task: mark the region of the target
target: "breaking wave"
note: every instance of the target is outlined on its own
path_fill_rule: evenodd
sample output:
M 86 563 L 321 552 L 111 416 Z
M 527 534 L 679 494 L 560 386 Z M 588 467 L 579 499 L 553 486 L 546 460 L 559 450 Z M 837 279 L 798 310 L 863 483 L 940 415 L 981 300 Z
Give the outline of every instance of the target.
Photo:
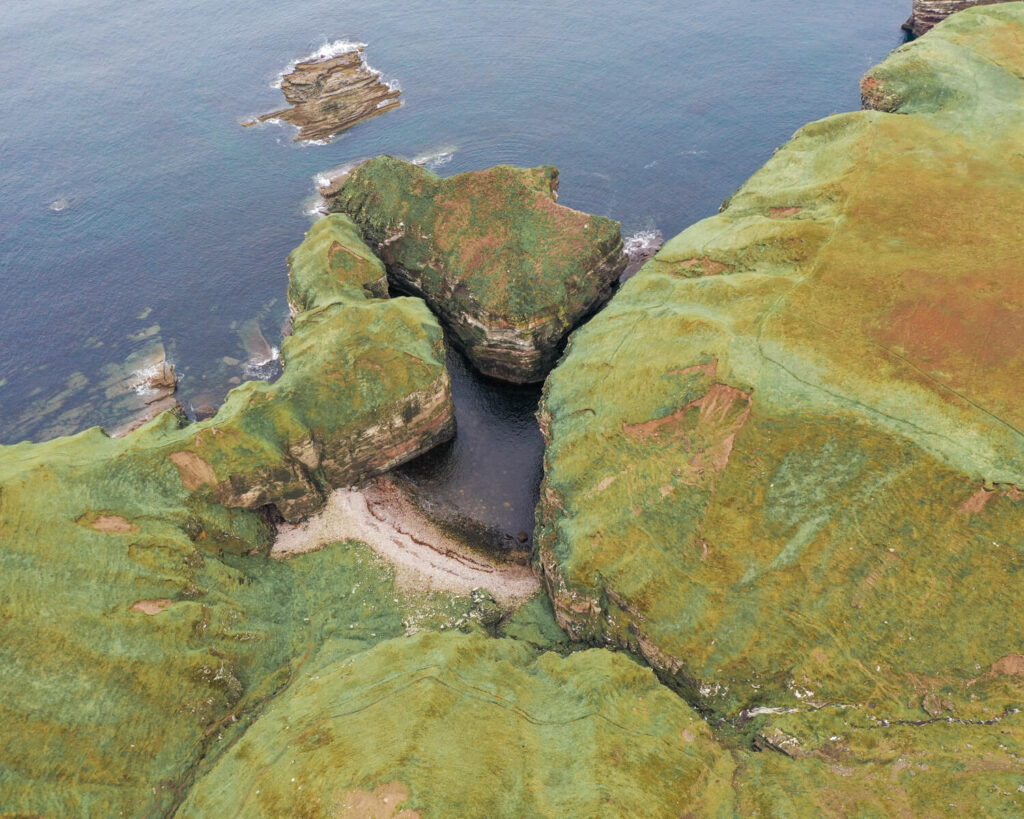
M 455 154 L 458 149 L 453 146 L 445 146 L 433 151 L 421 153 L 410 160 L 412 164 L 434 170 L 451 162 Z
M 305 56 L 292 61 L 281 71 L 277 74 L 275 79 L 271 84 L 271 88 L 280 88 L 284 77 L 293 71 L 299 63 L 314 62 L 321 62 L 354 51 L 359 50 L 366 47 L 366 43 L 351 41 L 340 39 L 332 42 L 323 44 L 319 49 Z

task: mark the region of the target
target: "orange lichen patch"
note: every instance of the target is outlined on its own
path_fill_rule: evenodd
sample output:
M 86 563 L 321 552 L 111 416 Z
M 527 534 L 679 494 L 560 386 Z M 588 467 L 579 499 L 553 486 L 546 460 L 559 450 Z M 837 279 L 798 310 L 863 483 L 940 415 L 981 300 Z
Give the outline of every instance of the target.
M 212 467 L 195 453 L 187 450 L 171 453 L 168 457 L 178 470 L 180 477 L 186 489 L 194 490 L 205 484 L 217 484 L 216 475 Z
M 751 411 L 751 399 L 749 394 L 738 388 L 722 384 L 714 384 L 705 395 L 664 417 L 639 424 L 624 424 L 623 431 L 626 436 L 635 440 L 644 441 L 663 436 L 680 437 L 684 448 L 691 456 L 686 468 L 681 471 L 681 481 L 694 486 L 708 473 L 721 473 L 727 466 L 736 435 L 748 419 Z
M 803 208 L 799 206 L 786 206 L 784 207 L 772 207 L 769 212 L 769 218 L 776 219 L 784 218 L 795 215 L 803 210 Z
M 133 533 L 139 531 L 139 527 L 131 523 L 126 519 L 118 515 L 101 515 L 94 519 L 89 525 L 96 531 L 108 533 Z
M 1008 498 L 1014 501 L 1024 501 L 1024 491 L 1012 486 L 1008 488 L 988 489 L 981 487 L 959 506 L 959 513 L 971 515 L 983 512 L 989 501 L 994 497 L 999 496 Z
M 417 811 L 406 809 L 398 810 L 399 805 L 409 800 L 410 794 L 408 787 L 399 782 L 391 782 L 378 787 L 372 792 L 358 789 L 347 792 L 342 796 L 336 816 L 340 819 L 417 819 L 422 815 Z
M 150 615 L 155 615 L 167 609 L 173 605 L 173 601 L 167 598 L 157 598 L 159 599 L 140 600 L 133 604 L 129 609 L 134 612 Z
M 709 276 L 717 275 L 732 269 L 731 265 L 712 259 L 707 256 L 702 257 L 694 257 L 681 261 L 681 266 L 689 270 L 699 270 L 702 275 Z

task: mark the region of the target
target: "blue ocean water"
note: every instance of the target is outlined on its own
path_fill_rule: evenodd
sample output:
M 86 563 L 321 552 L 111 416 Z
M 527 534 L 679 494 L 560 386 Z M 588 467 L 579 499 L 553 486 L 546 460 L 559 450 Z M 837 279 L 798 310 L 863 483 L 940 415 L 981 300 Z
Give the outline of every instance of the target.
M 434 158 L 437 171 L 446 174 L 503 163 L 561 167 L 561 203 L 621 220 L 626 234 L 656 230 L 668 237 L 714 210 L 804 122 L 859 106 L 857 78 L 900 42 L 910 0 L 864 0 L 853 5 L 791 0 L 695 0 L 676 2 L 409 0 L 405 2 L 300 0 L 276 5 L 245 0 L 153 0 L 144 4 L 105 0 L 7 0 L 0 23 L 0 434 L 2 442 L 50 437 L 120 420 L 106 399 L 105 377 L 133 353 L 162 342 L 181 377 L 178 396 L 187 404 L 216 402 L 240 377 L 253 322 L 276 347 L 285 318 L 286 257 L 307 228 L 316 174 L 379 152 Z M 541 447 L 531 416 L 535 393 L 503 389 L 458 372 L 460 439 L 440 455 L 435 489 L 508 530 L 529 529 Z M 248 117 L 283 106 L 272 81 L 287 63 L 339 38 L 366 42 L 368 61 L 403 87 L 403 108 L 366 122 L 326 145 L 296 144 L 290 126 L 240 127 Z

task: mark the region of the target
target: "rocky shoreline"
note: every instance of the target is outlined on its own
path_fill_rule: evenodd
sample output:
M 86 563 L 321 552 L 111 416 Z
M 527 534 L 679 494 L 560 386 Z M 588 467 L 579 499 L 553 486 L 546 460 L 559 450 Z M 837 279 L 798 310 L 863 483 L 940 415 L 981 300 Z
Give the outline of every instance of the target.
M 481 370 L 512 381 L 543 379 L 572 328 L 607 299 L 625 264 L 618 223 L 556 205 L 557 170 L 499 168 L 442 179 L 388 156 L 366 163 L 329 189 L 332 214 L 314 224 L 287 260 L 293 333 L 282 342 L 280 379 L 238 386 L 212 418 L 190 424 L 173 410 L 116 439 L 97 428 L 66 438 L 0 447 L 0 811 L 13 815 L 258 816 L 586 816 L 1019 815 L 1024 804 L 1024 638 L 1017 627 L 1024 555 L 1024 419 L 1017 393 L 1024 378 L 1020 283 L 1024 108 L 1024 6 L 1011 2 L 962 11 L 880 63 L 860 81 L 864 110 L 807 124 L 714 215 L 669 240 L 592 319 L 574 331 L 545 385 L 539 417 L 547 449 L 533 556 L 488 554 L 488 534 L 422 505 L 411 488 L 383 473 L 454 435 L 454 414 L 439 317 L 450 325 Z M 388 298 L 391 286 L 424 296 Z

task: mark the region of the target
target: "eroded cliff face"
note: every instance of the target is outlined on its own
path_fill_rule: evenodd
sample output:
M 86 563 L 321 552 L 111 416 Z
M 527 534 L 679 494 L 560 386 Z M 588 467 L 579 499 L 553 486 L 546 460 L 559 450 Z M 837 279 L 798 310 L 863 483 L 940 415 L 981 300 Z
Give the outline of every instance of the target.
M 1024 438 L 1019 386 L 1024 382 L 1024 326 L 1020 269 L 1024 180 L 1019 138 L 1024 129 L 1024 11 L 1019 3 L 966 10 L 871 71 L 861 88 L 882 109 L 837 116 L 806 126 L 731 198 L 724 211 L 677 236 L 570 340 L 566 356 L 547 381 L 540 419 L 549 443 L 537 532 L 538 560 L 561 623 L 577 638 L 625 647 L 643 656 L 686 700 L 752 736 L 759 745 L 807 762 L 770 764 L 809 781 L 833 764 L 845 768 L 828 785 L 881 813 L 945 811 L 952 802 L 968 813 L 1014 810 L 1010 759 L 1024 747 L 1021 630 L 1012 627 L 1024 588 Z M 934 772 L 926 778 L 892 770 L 904 793 L 865 795 L 880 756 Z M 964 769 L 957 771 L 952 748 L 974 746 Z M 783 789 L 771 787 L 763 798 L 783 798 Z
M 527 170 L 505 166 L 443 178 L 409 163 L 386 155 L 362 164 L 343 179 L 323 190 L 331 211 L 349 213 L 387 267 L 390 283 L 405 291 L 420 294 L 455 335 L 473 364 L 487 375 L 516 383 L 542 381 L 559 354 L 564 337 L 580 319 L 606 301 L 625 266 L 619 223 L 557 205 L 557 171 L 551 166 Z
M 915 36 L 920 36 L 942 21 L 950 15 L 967 8 L 980 5 L 987 5 L 1000 2 L 1005 2 L 1005 0 L 913 0 L 913 4 L 911 16 L 903 26 Z
M 295 568 L 274 565 L 256 554 L 269 550 L 274 530 L 263 513 L 269 505 L 290 521 L 318 509 L 328 488 L 348 485 L 414 456 L 452 435 L 454 422 L 440 327 L 420 299 L 372 299 L 374 262 L 347 219 L 337 216 L 316 227 L 292 258 L 291 297 L 309 308 L 295 317 L 295 333 L 284 341 L 285 374 L 275 383 L 251 382 L 233 391 L 214 418 L 187 426 L 171 411 L 119 439 L 95 429 L 49 442 L 0 447 L 0 627 L 3 633 L 0 669 L 0 790 L 3 809 L 30 815 L 165 815 L 180 801 L 205 753 L 257 714 L 263 702 L 285 683 L 331 606 L 347 599 L 345 607 L 326 619 L 334 629 L 341 620 L 371 626 L 367 633 L 349 634 L 344 654 L 402 632 L 402 610 L 388 572 L 366 551 L 323 554 Z

